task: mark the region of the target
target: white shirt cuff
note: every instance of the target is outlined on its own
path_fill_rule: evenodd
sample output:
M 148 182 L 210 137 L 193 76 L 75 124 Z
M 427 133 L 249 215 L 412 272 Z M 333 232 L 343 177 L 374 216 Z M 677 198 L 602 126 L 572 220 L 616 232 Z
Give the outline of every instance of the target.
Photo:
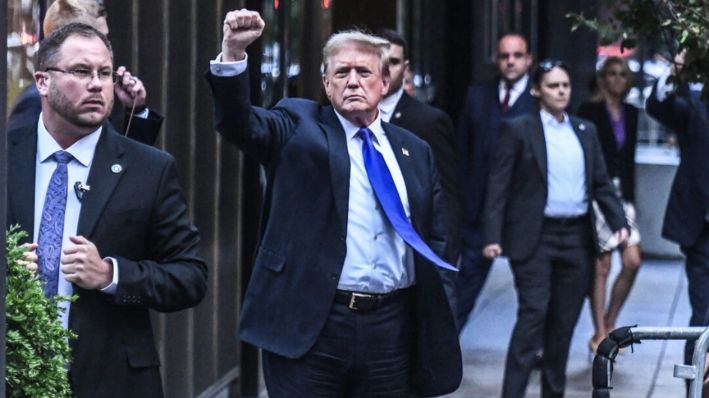
M 670 83 L 667 81 L 670 75 L 671 70 L 668 68 L 658 79 L 657 83 L 656 94 L 656 98 L 659 102 L 663 102 L 667 98 L 669 94 L 673 92 L 675 88 L 674 84 Z
M 118 276 L 119 272 L 118 263 L 116 259 L 112 257 L 107 257 L 103 259 L 109 261 L 113 264 L 113 275 L 111 283 L 107 286 L 101 289 L 100 288 L 101 292 L 108 294 L 115 295 L 117 290 L 118 282 Z
M 240 61 L 224 62 L 222 60 L 222 52 L 215 59 L 210 61 L 210 70 L 213 75 L 223 77 L 231 77 L 239 75 L 245 71 L 247 66 L 248 55 L 246 53 L 244 59 Z

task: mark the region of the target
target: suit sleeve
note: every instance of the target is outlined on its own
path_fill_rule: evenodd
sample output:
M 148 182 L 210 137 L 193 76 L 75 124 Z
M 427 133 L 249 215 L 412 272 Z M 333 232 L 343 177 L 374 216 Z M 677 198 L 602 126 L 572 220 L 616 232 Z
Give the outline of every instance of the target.
M 500 130 L 499 140 L 494 154 L 493 161 L 488 179 L 483 216 L 484 224 L 484 244 L 502 243 L 502 228 L 510 190 L 510 186 L 515 168 L 516 159 L 519 151 L 523 148 L 514 125 L 507 121 L 503 121 Z
M 237 146 L 246 153 L 253 157 L 263 164 L 267 164 L 276 158 L 284 143 L 288 141 L 294 125 L 289 113 L 281 106 L 282 101 L 271 111 L 252 106 L 250 100 L 248 71 L 233 77 L 222 77 L 207 73 L 206 77 L 211 87 L 214 100 L 215 114 L 215 128 L 227 141 Z
M 149 113 L 147 118 L 143 118 L 135 116 L 134 115 L 131 121 L 129 110 L 125 114 L 123 130 L 128 137 L 150 146 L 154 146 L 164 119 L 162 115 L 149 108 Z M 128 131 L 128 125 L 130 120 L 130 127 Z
M 207 283 L 207 267 L 198 252 L 199 233 L 189 220 L 187 205 L 180 188 L 175 162 L 171 160 L 165 164 L 159 184 L 158 194 L 153 207 L 149 227 L 148 256 L 151 260 L 130 259 L 118 256 L 117 258 L 120 269 L 118 287 L 114 300 L 116 304 L 131 305 L 142 305 L 161 312 L 171 312 L 191 307 L 199 303 L 206 293 Z
M 596 131 L 592 124 L 589 124 L 588 132 L 591 144 L 591 156 L 593 160 L 591 173 L 593 186 L 589 191 L 593 193 L 593 199 L 596 200 L 612 231 L 617 231 L 623 228 L 629 228 L 625 216 L 620 199 L 616 193 L 616 190 L 607 174 L 606 165 Z
M 646 103 L 646 110 L 648 114 L 676 133 L 684 133 L 687 129 L 687 125 L 689 120 L 690 108 L 689 101 L 685 97 L 677 95 L 677 93 L 673 93 L 667 96 L 664 101 L 660 102 L 657 98 L 657 83 Z

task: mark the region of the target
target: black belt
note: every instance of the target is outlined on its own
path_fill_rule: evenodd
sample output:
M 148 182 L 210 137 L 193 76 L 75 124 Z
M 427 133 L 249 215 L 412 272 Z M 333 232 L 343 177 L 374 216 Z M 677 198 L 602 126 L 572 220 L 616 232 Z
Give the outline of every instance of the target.
M 576 225 L 588 222 L 588 217 L 585 213 L 584 215 L 572 217 L 544 217 L 544 222 L 548 224 L 559 226 L 569 226 Z
M 410 287 L 405 289 L 400 289 L 384 294 L 368 293 L 340 290 L 336 290 L 335 299 L 335 303 L 345 305 L 352 310 L 358 312 L 366 312 L 375 310 L 380 307 L 393 302 L 403 299 L 406 293 L 410 291 Z

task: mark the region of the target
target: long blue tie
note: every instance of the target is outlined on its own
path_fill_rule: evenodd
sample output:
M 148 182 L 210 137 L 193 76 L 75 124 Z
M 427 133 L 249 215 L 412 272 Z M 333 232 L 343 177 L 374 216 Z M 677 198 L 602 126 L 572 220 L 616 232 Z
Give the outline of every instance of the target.
M 53 154 L 57 164 L 49 183 L 42 213 L 42 217 L 39 230 L 37 254 L 38 254 L 40 274 L 44 282 L 44 292 L 46 297 L 51 297 L 57 294 L 60 258 L 62 245 L 65 212 L 67 196 L 68 174 L 67 164 L 73 158 L 70 153 L 63 151 L 58 151 Z
M 385 213 L 395 230 L 404 241 L 418 253 L 439 267 L 457 272 L 456 268 L 447 263 L 434 253 L 413 228 L 407 217 L 392 176 L 381 153 L 375 149 L 371 139 L 373 132 L 364 126 L 357 133 L 363 141 L 362 149 L 365 167 L 369 180 L 380 203 Z

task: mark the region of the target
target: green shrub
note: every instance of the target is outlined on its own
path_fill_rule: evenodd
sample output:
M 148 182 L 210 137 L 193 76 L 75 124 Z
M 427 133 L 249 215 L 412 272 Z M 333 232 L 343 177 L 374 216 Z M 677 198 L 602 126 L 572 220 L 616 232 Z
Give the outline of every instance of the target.
M 59 320 L 60 309 L 57 305 L 57 301 L 72 301 L 73 297 L 58 297 L 49 299 L 44 296 L 41 282 L 36 274 L 25 267 L 20 261 L 25 250 L 17 243 L 28 234 L 14 226 L 7 232 L 7 281 L 6 314 L 7 327 L 6 342 L 6 388 L 8 397 L 57 398 L 72 396 L 68 380 L 67 367 L 70 360 L 70 351 L 68 340 L 76 337 L 72 332 L 63 328 Z

